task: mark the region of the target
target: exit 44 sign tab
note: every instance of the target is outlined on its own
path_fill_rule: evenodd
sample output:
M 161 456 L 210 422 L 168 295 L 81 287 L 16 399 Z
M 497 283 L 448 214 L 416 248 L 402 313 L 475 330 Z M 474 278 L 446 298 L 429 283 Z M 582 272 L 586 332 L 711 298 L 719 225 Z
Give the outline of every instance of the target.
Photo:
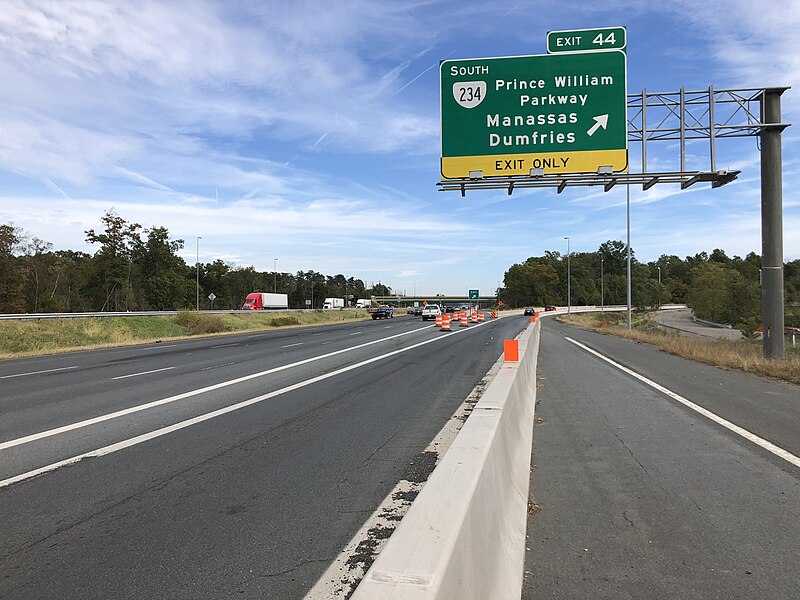
M 576 173 L 597 172 L 599 167 L 610 167 L 616 172 L 627 170 L 626 59 L 624 51 L 611 51 L 443 61 L 440 66 L 441 90 L 442 148 L 441 172 L 443 178 L 468 178 L 471 172 L 481 171 L 483 176 L 529 175 L 532 169 L 540 169 L 545 173 Z

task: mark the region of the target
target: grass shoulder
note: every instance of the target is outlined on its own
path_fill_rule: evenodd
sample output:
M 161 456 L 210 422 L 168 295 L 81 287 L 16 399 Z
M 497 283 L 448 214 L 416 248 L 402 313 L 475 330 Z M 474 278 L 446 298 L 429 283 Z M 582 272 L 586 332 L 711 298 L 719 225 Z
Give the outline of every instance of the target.
M 225 335 L 245 332 L 329 324 L 370 319 L 369 314 L 364 310 L 255 312 L 246 314 L 199 313 L 192 311 L 183 311 L 173 316 L 137 316 L 90 318 L 71 318 L 0 321 L 0 359 L 42 355 L 71 351 L 130 345 L 205 336 Z
M 653 345 L 668 353 L 718 367 L 738 370 L 762 376 L 771 377 L 800 384 L 800 347 L 787 346 L 785 358 L 780 360 L 764 359 L 761 340 L 710 340 L 700 339 L 661 329 L 643 313 L 634 314 L 631 331 L 626 328 L 626 313 L 583 313 L 556 317 L 558 322 Z

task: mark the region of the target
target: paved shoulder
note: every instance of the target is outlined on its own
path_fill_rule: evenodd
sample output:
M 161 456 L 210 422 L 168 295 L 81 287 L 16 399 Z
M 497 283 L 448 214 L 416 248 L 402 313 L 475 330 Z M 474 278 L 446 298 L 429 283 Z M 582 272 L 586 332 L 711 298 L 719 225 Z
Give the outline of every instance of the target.
M 540 357 L 540 387 L 534 441 L 531 514 L 529 521 L 524 598 L 800 598 L 800 577 L 795 566 L 800 544 L 800 470 L 714 423 L 565 339 L 580 339 L 588 345 L 696 401 L 721 403 L 729 397 L 742 427 L 756 423 L 766 436 L 780 439 L 785 445 L 797 448 L 797 387 L 707 367 L 661 353 L 653 348 L 548 322 L 543 333 Z M 774 433 L 780 412 L 790 424 Z M 756 390 L 766 402 L 749 399 Z

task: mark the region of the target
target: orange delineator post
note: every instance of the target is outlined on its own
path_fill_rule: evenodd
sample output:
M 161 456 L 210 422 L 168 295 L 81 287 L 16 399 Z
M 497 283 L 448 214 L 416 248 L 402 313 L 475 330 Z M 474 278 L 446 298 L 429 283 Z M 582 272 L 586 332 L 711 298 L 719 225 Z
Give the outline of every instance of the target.
M 461 313 L 460 322 L 460 327 L 464 327 L 468 326 L 468 322 L 466 313 Z
M 451 331 L 451 322 L 449 314 L 446 314 L 443 318 L 441 329 L 441 331 Z
M 519 362 L 519 349 L 518 340 L 504 340 L 504 362 Z

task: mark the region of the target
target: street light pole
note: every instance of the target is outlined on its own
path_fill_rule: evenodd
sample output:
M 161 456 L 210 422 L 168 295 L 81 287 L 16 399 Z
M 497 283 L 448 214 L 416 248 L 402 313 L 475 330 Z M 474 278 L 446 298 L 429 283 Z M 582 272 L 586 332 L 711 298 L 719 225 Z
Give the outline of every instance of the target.
M 571 262 L 570 241 L 570 237 L 565 237 L 568 243 L 568 304 L 568 314 L 571 314 Z
M 601 254 L 601 312 L 604 312 L 604 255 Z
M 201 236 L 197 236 L 196 239 L 196 311 L 200 312 L 199 311 L 199 240 L 203 238 Z
M 656 266 L 656 267 L 658 271 L 658 285 L 659 283 L 658 292 L 658 306 L 660 309 L 661 305 L 662 292 L 661 281 L 661 268 L 660 266 Z
M 274 275 L 274 293 L 277 293 L 277 258 L 275 258 L 274 261 L 274 269 L 273 267 Z
M 631 281 L 631 254 L 630 231 L 630 185 L 626 184 L 626 200 L 627 222 L 627 328 L 630 332 L 632 328 L 632 304 Z

